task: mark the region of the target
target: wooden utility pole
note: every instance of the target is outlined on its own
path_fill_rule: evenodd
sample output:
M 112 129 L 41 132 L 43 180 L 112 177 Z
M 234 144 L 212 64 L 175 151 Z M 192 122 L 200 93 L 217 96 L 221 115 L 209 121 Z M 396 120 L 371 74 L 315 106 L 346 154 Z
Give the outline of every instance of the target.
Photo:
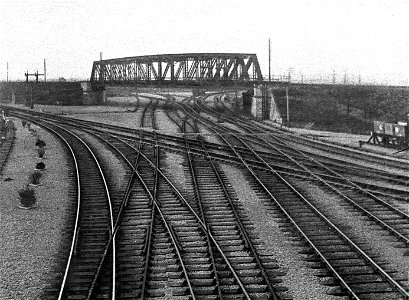
M 289 88 L 287 85 L 286 90 L 286 98 L 287 114 L 287 126 L 290 127 L 290 113 L 289 98 Z
M 271 42 L 269 37 L 268 49 L 269 51 L 269 81 L 271 81 Z
M 46 83 L 46 59 L 44 59 L 44 80 Z
M 345 86 L 348 82 L 347 70 L 345 70 L 343 82 Z
M 7 80 L 6 80 L 8 83 L 8 78 L 9 68 L 9 64 L 7 61 Z

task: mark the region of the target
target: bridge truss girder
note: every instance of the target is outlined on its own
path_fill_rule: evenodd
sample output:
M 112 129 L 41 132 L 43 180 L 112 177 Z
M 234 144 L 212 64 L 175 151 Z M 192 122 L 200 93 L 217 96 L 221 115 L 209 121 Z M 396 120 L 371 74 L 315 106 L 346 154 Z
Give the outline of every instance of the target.
M 128 84 L 147 83 L 152 84 L 171 83 L 180 84 L 189 83 L 212 82 L 257 81 L 262 81 L 262 75 L 256 54 L 228 53 L 204 53 L 200 54 L 173 54 L 140 56 L 94 61 L 91 76 L 91 82 L 94 84 Z

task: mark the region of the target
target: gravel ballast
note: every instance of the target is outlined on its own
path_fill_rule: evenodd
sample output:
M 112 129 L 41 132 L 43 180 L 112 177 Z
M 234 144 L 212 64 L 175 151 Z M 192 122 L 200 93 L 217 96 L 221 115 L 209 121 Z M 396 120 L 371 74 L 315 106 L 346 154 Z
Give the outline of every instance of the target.
M 0 249 L 0 299 L 6 300 L 25 299 L 40 299 L 42 291 L 48 284 L 53 275 L 48 273 L 53 271 L 58 248 L 61 237 L 69 199 L 68 194 L 68 169 L 62 146 L 56 138 L 47 132 L 35 126 L 31 126 L 35 132 L 22 127 L 19 120 L 14 120 L 17 129 L 15 144 L 0 179 L 0 240 L 2 245 Z M 28 210 L 20 209 L 18 190 L 24 187 L 28 182 L 29 174 L 33 172 L 35 165 L 38 161 L 35 143 L 37 138 L 36 133 L 47 143 L 44 162 L 46 167 L 40 180 L 42 185 L 34 188 L 37 198 L 37 208 Z M 3 181 L 7 178 L 13 180 Z
M 316 203 L 319 203 L 320 210 L 336 224 L 341 227 L 352 240 L 359 241 L 360 246 L 366 245 L 370 249 L 373 255 L 381 257 L 383 262 L 387 262 L 392 268 L 398 272 L 396 276 L 407 278 L 409 267 L 409 258 L 406 254 L 408 249 L 404 248 L 404 244 L 397 243 L 397 239 L 387 233 L 387 231 L 380 226 L 375 224 L 369 218 L 362 215 L 354 209 L 345 207 L 345 203 L 342 198 L 325 192 L 322 188 L 308 182 L 296 183 L 305 193 L 309 199 L 314 198 Z
M 233 166 L 222 164 L 221 167 L 223 171 L 227 176 L 239 199 L 249 219 L 254 225 L 254 230 L 258 235 L 270 255 L 277 260 L 280 270 L 286 272 L 286 275 L 282 277 L 282 285 L 288 288 L 288 294 L 292 296 L 294 300 L 339 300 L 343 298 L 326 294 L 331 289 L 320 284 L 318 278 L 313 275 L 312 269 L 308 268 L 306 263 L 298 252 L 300 250 L 285 233 L 280 230 L 279 224 L 274 217 L 269 211 L 269 209 L 252 189 L 242 172 L 242 171 Z
M 155 113 L 156 113 L 156 123 L 157 129 L 161 132 L 159 133 L 170 134 L 178 133 L 179 128 L 178 127 L 174 122 L 170 120 L 163 110 L 157 109 Z
M 53 259 L 48 257 L 55 257 L 65 211 L 64 203 L 68 201 L 67 170 L 64 160 L 62 148 L 56 139 L 40 130 L 36 129 L 47 143 L 45 164 L 47 169 L 42 180 L 43 186 L 37 187 L 36 192 L 38 196 L 38 209 L 25 211 L 17 209 L 18 199 L 17 189 L 21 188 L 28 180 L 28 176 L 36 163 L 35 137 L 16 120 L 17 137 L 14 149 L 0 179 L 0 240 L 2 244 L 0 251 L 0 299 L 39 299 L 41 290 L 47 283 L 47 272 L 52 271 Z M 287 233 L 280 230 L 276 217 L 270 212 L 268 207 L 252 189 L 242 172 L 234 166 L 223 165 L 222 169 L 228 177 L 246 213 L 255 227 L 255 231 L 263 242 L 269 254 L 278 261 L 281 270 L 286 271 L 282 285 L 289 287 L 288 294 L 296 299 L 332 300 L 344 298 L 327 295 L 331 288 L 320 284 L 319 279 L 313 275 L 313 271 L 303 259 L 303 255 L 297 252 L 302 248 L 295 245 Z M 82 111 L 76 109 L 70 117 L 82 118 L 134 128 L 138 128 L 142 107 L 141 105 L 135 113 L 127 108 L 120 110 L 106 106 L 93 113 L 91 109 Z M 383 237 L 376 237 L 376 232 L 370 233 L 370 228 L 365 220 L 359 220 L 357 236 L 368 234 L 368 238 L 373 238 L 373 250 L 383 256 L 390 257 L 389 263 L 396 262 L 395 258 L 402 256 L 401 249 L 393 248 L 394 244 Z M 165 161 L 166 167 L 179 188 L 184 186 L 186 178 L 183 168 L 183 156 L 168 152 Z M 172 132 L 177 128 L 159 108 L 157 112 L 157 121 L 160 130 Z M 346 209 L 339 212 L 339 219 L 344 218 L 349 222 L 358 222 L 353 214 Z M 312 186 L 307 189 L 313 194 L 320 194 L 327 202 L 329 211 L 332 207 L 335 200 L 327 198 Z M 204 137 L 211 142 L 220 143 L 216 137 L 199 125 Z M 401 273 L 409 267 L 408 260 L 403 260 L 401 267 L 395 267 Z M 149 103 L 149 99 L 141 97 L 141 103 Z M 3 182 L 6 177 L 13 178 L 13 181 Z M 68 109 L 64 114 L 70 115 Z M 118 185 L 122 175 L 118 177 Z

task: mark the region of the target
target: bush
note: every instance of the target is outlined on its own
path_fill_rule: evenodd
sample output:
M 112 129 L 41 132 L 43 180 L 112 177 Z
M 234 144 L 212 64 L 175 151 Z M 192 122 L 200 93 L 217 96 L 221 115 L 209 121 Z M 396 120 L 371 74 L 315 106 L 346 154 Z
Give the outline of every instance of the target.
M 39 181 L 42 175 L 42 173 L 38 171 L 36 171 L 30 174 L 30 183 L 36 185 L 40 184 L 39 183 Z
M 35 191 L 27 186 L 27 187 L 24 188 L 19 190 L 18 193 L 20 197 L 20 201 L 22 206 L 25 207 L 31 207 L 35 205 L 36 204 L 36 200 Z
M 36 169 L 42 170 L 45 169 L 45 164 L 42 162 L 40 162 L 36 164 Z
M 46 145 L 46 144 L 43 140 L 39 139 L 38 138 L 35 144 L 35 146 L 37 146 L 41 148 L 45 147 Z
M 40 158 L 44 158 L 43 157 L 45 153 L 45 151 L 44 147 L 40 147 L 37 149 L 38 155 Z

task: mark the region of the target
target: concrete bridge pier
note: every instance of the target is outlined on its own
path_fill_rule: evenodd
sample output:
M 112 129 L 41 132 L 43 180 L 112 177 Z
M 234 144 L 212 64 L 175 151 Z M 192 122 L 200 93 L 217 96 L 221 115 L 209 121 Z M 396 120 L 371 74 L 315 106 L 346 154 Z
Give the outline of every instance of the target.
M 251 111 L 251 115 L 258 120 L 271 120 L 280 124 L 282 123 L 282 119 L 278 110 L 277 106 L 275 102 L 272 88 L 265 85 L 254 85 L 254 94 L 252 98 Z
M 234 99 L 233 100 L 234 110 L 242 111 L 243 109 L 243 96 L 239 96 L 236 92 Z
M 251 108 L 251 114 L 254 118 L 258 120 L 262 120 L 264 116 L 263 115 L 263 101 L 266 101 L 266 99 L 263 99 L 263 94 L 262 89 L 256 86 L 254 86 L 254 94 L 252 99 Z
M 81 86 L 83 91 L 83 104 L 86 105 L 97 105 L 106 104 L 106 91 L 105 86 L 102 85 L 98 86 L 93 86 L 92 83 L 87 81 L 88 82 L 81 82 Z

